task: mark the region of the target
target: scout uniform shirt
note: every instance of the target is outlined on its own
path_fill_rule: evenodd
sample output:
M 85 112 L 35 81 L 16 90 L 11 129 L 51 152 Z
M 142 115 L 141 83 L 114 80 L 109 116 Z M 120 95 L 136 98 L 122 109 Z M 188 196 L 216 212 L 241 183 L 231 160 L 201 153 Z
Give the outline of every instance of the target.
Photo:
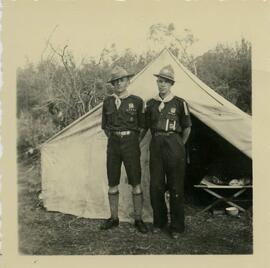
M 112 131 L 129 131 L 127 130 L 139 132 L 144 126 L 143 100 L 139 97 L 134 95 L 130 95 L 125 98 L 121 99 L 121 106 L 117 109 L 115 102 L 115 96 L 110 96 L 105 99 L 103 104 L 102 117 L 102 129 Z
M 169 101 L 164 103 L 164 108 L 159 112 L 159 107 L 161 102 L 155 99 L 152 99 L 147 102 L 146 112 L 145 117 L 146 115 L 146 127 L 150 129 L 152 134 L 159 132 L 175 132 L 180 134 L 182 131 L 184 129 L 191 126 L 191 121 L 187 103 L 182 99 L 176 96 L 175 96 Z

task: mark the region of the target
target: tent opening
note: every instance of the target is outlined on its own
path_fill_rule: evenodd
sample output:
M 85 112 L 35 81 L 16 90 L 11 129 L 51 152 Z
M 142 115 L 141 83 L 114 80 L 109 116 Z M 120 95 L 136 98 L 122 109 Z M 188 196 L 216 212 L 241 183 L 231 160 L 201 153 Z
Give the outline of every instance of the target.
M 187 190 L 192 188 L 194 184 L 199 184 L 205 176 L 215 176 L 221 179 L 225 184 L 229 183 L 233 179 L 237 179 L 246 178 L 252 180 L 252 160 L 214 131 L 193 115 L 192 116 L 192 121 L 193 125 L 188 144 L 189 163 L 187 167 L 187 173 L 186 184 Z

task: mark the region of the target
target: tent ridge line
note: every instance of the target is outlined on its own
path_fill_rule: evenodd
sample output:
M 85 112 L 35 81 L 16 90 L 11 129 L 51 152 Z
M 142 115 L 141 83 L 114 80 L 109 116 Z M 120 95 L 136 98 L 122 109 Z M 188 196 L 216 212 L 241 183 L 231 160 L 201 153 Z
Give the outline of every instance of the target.
M 223 106 L 225 105 L 222 103 L 213 96 L 197 82 L 195 81 L 189 73 L 190 72 L 189 70 L 185 70 L 178 61 L 172 53 L 168 50 L 169 53 L 177 64 L 186 74 L 193 82 L 197 85 L 206 93 L 211 97 L 214 99 Z M 198 79 L 216 94 L 220 96 L 224 101 L 225 102 L 239 112 L 243 115 L 250 119 L 251 119 L 252 116 L 243 111 L 232 103 L 222 96 L 220 95 L 203 82 L 200 78 L 194 75 L 197 79 Z M 191 74 L 193 75 L 192 72 Z
M 96 122 L 93 124 L 92 125 L 80 130 L 79 132 L 82 133 L 86 132 L 87 130 L 94 127 L 99 125 L 100 121 Z M 71 133 L 68 135 L 61 137 L 58 139 L 57 140 L 57 141 L 61 141 L 62 140 L 73 136 L 79 133 L 78 132 L 78 131 Z M 96 134 L 95 132 L 94 134 Z
M 207 94 L 212 98 L 217 101 L 217 102 L 223 106 L 225 105 L 222 103 L 213 96 L 208 92 L 198 83 L 190 76 L 188 72 L 185 72 L 187 71 L 183 68 L 182 67 L 179 63 L 178 61 L 172 53 L 168 50 L 168 51 L 172 57 L 173 59 L 177 64 L 184 72 L 194 83 L 198 86 Z
M 167 48 L 163 48 L 155 58 L 149 63 L 138 73 L 137 74 L 131 81 L 132 84 L 137 78 L 137 77 L 141 75 L 154 63 Z
M 78 123 L 86 117 L 94 112 L 100 108 L 101 108 L 102 103 L 99 104 L 85 114 L 80 117 L 74 121 L 70 124 L 66 126 L 66 127 L 55 134 L 39 146 L 41 146 L 41 147 L 45 144 L 49 143 L 50 142 L 61 134 L 62 134 L 72 127 Z
M 41 147 L 45 144 L 48 143 L 57 137 L 61 134 L 68 130 L 68 129 L 76 124 L 92 113 L 97 110 L 101 107 L 103 102 L 102 102 L 95 107 L 89 111 L 85 114 L 80 117 L 70 124 L 63 129 L 58 132 L 43 143 L 40 145 Z M 146 71 L 156 60 L 167 48 L 163 48 L 157 56 L 148 64 L 138 73 L 136 75 L 131 81 L 132 84 L 137 78 L 138 77 Z

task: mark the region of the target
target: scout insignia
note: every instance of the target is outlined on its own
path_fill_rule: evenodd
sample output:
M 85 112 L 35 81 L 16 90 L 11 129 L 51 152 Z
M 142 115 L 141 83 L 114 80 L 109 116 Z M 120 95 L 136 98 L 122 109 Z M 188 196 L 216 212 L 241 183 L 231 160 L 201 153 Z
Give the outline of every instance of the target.
M 174 130 L 175 132 L 176 128 L 176 121 L 172 121 L 174 122 L 170 122 L 169 126 L 169 130 Z
M 133 103 L 129 103 L 129 109 L 134 109 L 134 104 Z
M 171 108 L 170 112 L 173 114 L 177 113 L 176 112 L 176 108 L 174 107 L 172 108 Z

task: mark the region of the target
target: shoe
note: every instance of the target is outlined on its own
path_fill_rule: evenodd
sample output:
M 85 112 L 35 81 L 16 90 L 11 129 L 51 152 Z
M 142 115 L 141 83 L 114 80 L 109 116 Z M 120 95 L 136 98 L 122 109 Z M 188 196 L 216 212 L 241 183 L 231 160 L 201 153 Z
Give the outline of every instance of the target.
M 145 224 L 142 220 L 135 220 L 135 227 L 139 232 L 144 234 L 148 232 L 148 230 Z
M 170 235 L 172 239 L 178 239 L 180 237 L 180 233 L 175 232 L 171 232 Z
M 153 227 L 152 232 L 154 234 L 158 234 L 164 232 L 166 232 L 166 226 L 162 227 Z
M 180 229 L 176 230 L 172 228 L 171 227 L 169 232 L 171 237 L 171 238 L 176 239 L 178 239 L 181 235 L 182 234 L 185 232 L 185 228 Z
M 167 232 L 168 225 L 166 224 L 168 223 L 165 224 L 161 226 L 157 226 L 153 225 L 152 232 L 153 234 L 157 234 L 163 232 Z
M 153 234 L 157 234 L 162 232 L 162 229 L 158 227 L 153 227 L 152 232 Z
M 118 226 L 119 224 L 119 220 L 118 218 L 114 219 L 115 218 L 110 218 L 106 220 L 100 227 L 101 230 L 107 230 Z

